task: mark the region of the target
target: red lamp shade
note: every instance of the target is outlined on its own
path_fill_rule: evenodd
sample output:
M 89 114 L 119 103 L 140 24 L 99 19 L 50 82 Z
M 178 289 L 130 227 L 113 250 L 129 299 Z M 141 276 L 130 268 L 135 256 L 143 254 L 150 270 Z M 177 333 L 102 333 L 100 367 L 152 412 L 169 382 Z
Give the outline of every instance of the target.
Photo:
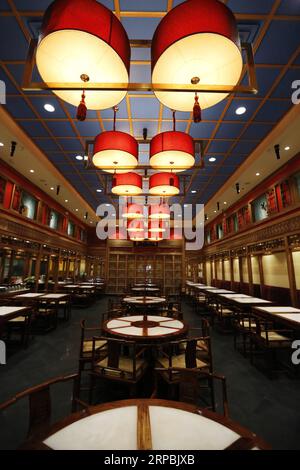
M 237 26 L 234 15 L 228 7 L 218 0 L 189 0 L 180 4 L 169 12 L 158 25 L 152 41 L 152 84 L 172 84 L 189 85 L 193 82 L 205 85 L 236 85 L 240 79 L 243 63 Z M 194 103 L 194 94 L 187 92 L 172 92 L 156 91 L 156 96 L 163 104 L 171 109 L 183 111 L 192 111 Z M 202 109 L 208 108 L 223 100 L 227 95 L 227 93 L 199 93 L 199 103 Z
M 82 76 L 88 77 L 89 83 L 128 83 L 129 77 L 130 55 L 130 46 L 128 37 L 124 28 L 116 16 L 107 8 L 95 0 L 56 0 L 50 4 L 44 16 L 36 54 L 36 62 L 38 70 L 44 82 L 49 83 L 57 82 L 62 83 L 84 83 Z M 119 103 L 126 96 L 126 91 L 102 91 L 86 90 L 86 108 L 98 110 L 110 108 Z M 54 90 L 54 93 L 67 102 L 77 106 L 80 101 L 81 90 L 67 91 Z
M 144 233 L 145 229 L 145 221 L 141 219 L 133 219 L 128 222 L 127 230 L 129 234 L 132 233 Z
M 165 227 L 164 226 L 162 221 L 158 220 L 152 220 L 149 222 L 148 229 L 149 233 L 155 234 L 160 233 L 162 233 L 166 231 Z
M 108 131 L 102 133 L 97 136 L 94 143 L 93 160 L 94 165 L 98 168 L 100 168 L 110 173 L 126 173 L 137 166 L 138 162 L 138 143 L 132 136 L 126 133 L 118 131 Z
M 113 178 L 112 192 L 117 195 L 122 196 L 132 196 L 141 195 L 142 191 L 143 180 L 141 175 L 132 172 L 129 173 L 116 174 Z
M 170 209 L 168 204 L 154 204 L 149 206 L 149 219 L 160 219 L 164 220 L 166 219 L 170 219 Z
M 148 236 L 148 240 L 154 242 L 158 242 L 163 240 L 163 237 L 162 232 L 155 233 L 149 232 Z
M 158 174 L 151 175 L 149 179 L 149 194 L 157 196 L 173 196 L 178 195 L 180 191 L 179 186 L 179 179 L 177 175 L 172 173 L 156 173 Z
M 174 171 L 183 171 L 193 166 L 195 161 L 194 154 L 194 143 L 192 137 L 186 133 L 175 131 L 169 131 L 156 135 L 152 140 L 150 144 L 150 165 L 156 169 L 170 169 L 174 168 Z
M 133 204 L 128 204 L 124 209 L 122 215 L 123 218 L 132 219 L 143 219 L 144 217 L 144 208 L 142 205 L 131 203 Z
M 144 241 L 145 239 L 145 237 L 143 233 L 137 232 L 132 232 L 134 233 L 130 233 L 129 236 L 131 241 Z

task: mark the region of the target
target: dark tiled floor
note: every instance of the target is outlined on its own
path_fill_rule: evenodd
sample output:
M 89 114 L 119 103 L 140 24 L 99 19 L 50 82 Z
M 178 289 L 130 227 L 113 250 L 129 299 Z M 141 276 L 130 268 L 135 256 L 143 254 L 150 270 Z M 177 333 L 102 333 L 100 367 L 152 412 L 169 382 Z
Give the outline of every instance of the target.
M 275 380 L 271 381 L 249 364 L 249 361 L 233 350 L 233 341 L 231 336 L 223 335 L 213 332 L 213 346 L 215 370 L 227 377 L 228 392 L 231 418 L 255 432 L 267 441 L 275 449 L 300 449 L 300 380 L 293 380 L 283 376 Z M 28 349 L 19 351 L 8 357 L 8 362 L 6 366 L 0 366 L 0 403 L 21 390 L 39 383 L 56 376 L 76 372 L 80 333 L 79 323 L 81 318 L 86 318 L 88 325 L 93 326 L 99 324 L 101 315 L 106 309 L 107 303 L 107 298 L 103 298 L 90 308 L 86 309 L 74 309 L 72 319 L 69 324 L 60 324 L 57 330 L 44 336 L 37 336 Z M 0 449 L 14 449 L 20 444 L 26 432 L 25 425 L 27 416 L 25 404 L 20 402 L 9 409 L 0 416 Z M 70 405 L 69 401 L 71 390 L 66 386 L 60 386 L 55 389 L 54 402 L 58 403 L 57 412 L 54 416 L 54 421 L 68 413 Z M 199 327 L 199 318 L 195 315 L 192 307 L 183 303 L 185 320 L 192 326 Z

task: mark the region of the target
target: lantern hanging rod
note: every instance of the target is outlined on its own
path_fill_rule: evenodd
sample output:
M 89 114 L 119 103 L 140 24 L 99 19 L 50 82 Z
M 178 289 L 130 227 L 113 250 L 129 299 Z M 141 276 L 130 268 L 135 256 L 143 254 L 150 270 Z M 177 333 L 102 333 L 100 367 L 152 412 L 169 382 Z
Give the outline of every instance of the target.
M 239 85 L 234 86 L 230 85 L 209 85 L 200 83 L 195 85 L 191 84 L 163 84 L 141 83 L 94 83 L 88 82 L 84 84 L 84 88 L 87 92 L 88 90 L 101 91 L 135 91 L 160 92 L 158 91 L 201 93 L 201 92 L 218 93 L 235 93 L 256 94 L 258 91 L 258 87 L 255 69 L 253 49 L 251 44 L 247 43 L 242 43 L 242 49 L 246 51 L 248 76 L 249 86 Z M 38 82 L 33 82 L 32 78 L 36 62 L 36 53 L 38 41 L 35 39 L 31 39 L 25 65 L 22 87 L 23 91 L 41 91 L 45 90 L 60 91 L 83 90 L 83 85 L 82 83 Z M 148 41 L 137 40 L 134 47 L 146 47 L 145 45 Z

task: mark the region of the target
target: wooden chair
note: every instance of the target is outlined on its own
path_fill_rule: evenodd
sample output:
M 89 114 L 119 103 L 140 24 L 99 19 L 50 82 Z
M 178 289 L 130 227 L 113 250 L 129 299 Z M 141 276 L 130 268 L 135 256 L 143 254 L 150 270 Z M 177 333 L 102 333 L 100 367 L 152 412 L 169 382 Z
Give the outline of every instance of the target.
M 180 320 L 183 319 L 183 315 L 181 307 L 181 303 L 179 300 L 178 302 L 172 301 L 168 301 L 162 308 L 159 313 L 162 316 L 169 317 Z
M 8 343 L 12 340 L 12 335 L 20 336 L 20 343 L 22 347 L 27 348 L 28 346 L 31 334 L 31 328 L 32 320 L 34 313 L 32 312 L 28 312 L 10 320 L 6 324 L 6 339 Z
M 160 373 L 164 381 L 168 384 L 170 392 L 178 377 L 175 373 L 174 377 L 169 371 L 174 368 L 187 368 L 192 369 L 196 368 L 203 371 L 208 372 L 210 371 L 210 364 L 207 362 L 197 357 L 197 343 L 203 340 L 203 337 L 194 337 L 196 338 L 173 341 L 165 345 L 158 353 L 156 360 L 156 368 L 160 369 Z
M 285 351 L 290 352 L 293 339 L 293 331 L 288 329 L 278 328 L 274 322 L 275 321 L 268 321 L 259 317 L 255 318 L 256 327 L 250 330 L 250 362 L 262 369 L 272 380 L 282 368 L 282 364 L 280 364 L 278 354 Z M 262 355 L 265 364 L 261 368 L 257 362 L 258 356 Z
M 237 311 L 233 319 L 234 339 L 234 349 L 239 350 L 246 358 L 250 350 L 250 334 L 255 331 L 256 327 L 256 323 L 254 317 L 249 313 L 245 314 L 245 312 Z
M 35 318 L 34 329 L 39 332 L 44 333 L 51 331 L 57 328 L 58 318 L 58 311 L 56 303 L 54 303 L 48 300 L 38 300 L 36 309 L 35 314 Z
M 132 397 L 136 394 L 136 389 L 137 385 L 143 377 L 147 369 L 148 364 L 145 358 L 143 357 L 146 350 L 146 348 L 137 346 L 136 342 L 103 337 L 95 337 L 93 341 L 93 351 L 92 368 L 90 388 L 90 403 L 92 403 L 92 395 L 95 384 L 95 380 L 98 378 L 112 382 L 116 382 L 128 386 Z M 105 357 L 99 360 L 97 352 L 97 341 L 107 341 L 107 347 Z
M 79 357 L 78 380 L 78 384 L 81 389 L 81 381 L 82 373 L 85 369 L 86 366 L 88 366 L 88 370 L 91 370 L 92 366 L 93 352 L 93 339 L 96 334 L 101 335 L 102 331 L 100 327 L 87 328 L 85 324 L 86 320 L 81 320 L 80 325 L 81 330 L 80 345 Z M 95 345 L 95 350 L 98 358 L 104 355 L 106 350 L 107 344 L 107 340 L 101 341 L 99 340 Z
M 151 398 L 157 398 L 158 392 L 158 381 L 159 377 L 165 377 L 165 373 L 169 378 L 169 382 L 175 382 L 177 390 L 176 396 L 174 398 L 179 401 L 194 404 L 203 408 L 210 409 L 215 412 L 220 409 L 215 388 L 215 382 L 219 382 L 221 386 L 221 391 L 222 413 L 225 417 L 229 416 L 227 395 L 226 378 L 223 376 L 208 372 L 195 368 L 168 368 L 168 370 L 156 368 L 155 371 L 155 388 Z
M 0 412 L 5 413 L 8 408 L 22 399 L 28 399 L 29 411 L 29 419 L 27 437 L 25 442 L 28 442 L 41 436 L 51 424 L 52 409 L 52 405 L 50 389 L 56 384 L 66 382 L 73 381 L 71 398 L 70 403 L 72 412 L 76 411 L 77 405 L 79 405 L 85 408 L 88 406 L 80 400 L 78 394 L 78 374 L 73 374 L 65 376 L 61 376 L 54 378 L 34 387 L 29 388 L 19 393 L 12 398 L 0 404 Z

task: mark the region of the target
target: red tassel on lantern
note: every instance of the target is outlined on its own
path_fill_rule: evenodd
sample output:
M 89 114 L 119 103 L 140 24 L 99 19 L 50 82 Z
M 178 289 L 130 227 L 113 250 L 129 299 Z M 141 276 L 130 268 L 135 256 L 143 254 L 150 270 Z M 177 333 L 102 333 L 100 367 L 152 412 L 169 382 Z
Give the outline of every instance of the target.
M 87 114 L 87 108 L 85 102 L 85 94 L 83 90 L 82 98 L 77 110 L 77 116 L 76 116 L 78 121 L 85 121 Z
M 201 113 L 201 108 L 199 102 L 199 98 L 196 92 L 195 97 L 195 102 L 193 110 L 193 118 L 195 123 L 197 123 L 201 122 L 202 118 Z

